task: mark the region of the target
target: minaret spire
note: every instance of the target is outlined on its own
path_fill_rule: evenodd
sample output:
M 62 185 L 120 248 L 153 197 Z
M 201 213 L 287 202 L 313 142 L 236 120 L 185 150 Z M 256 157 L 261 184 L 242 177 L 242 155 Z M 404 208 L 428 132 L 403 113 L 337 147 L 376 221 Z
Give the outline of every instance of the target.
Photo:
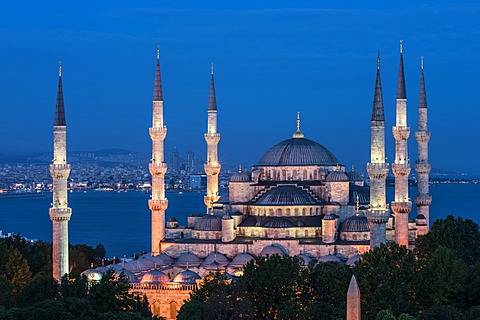
M 69 270 L 68 239 L 68 222 L 73 211 L 68 206 L 68 178 L 70 173 L 71 167 L 67 162 L 66 137 L 66 126 L 64 104 L 62 84 L 62 70 L 60 62 L 59 67 L 59 75 L 57 97 L 54 121 L 54 135 L 53 162 L 49 167 L 52 178 L 53 189 L 52 196 L 52 206 L 49 210 L 49 215 L 53 225 L 52 238 L 52 276 L 59 282 L 66 273 L 68 276 Z
M 205 172 L 207 175 L 207 190 L 206 195 L 204 198 L 204 202 L 207 208 L 207 213 L 212 213 L 214 203 L 217 202 L 220 197 L 218 193 L 218 175 L 221 169 L 221 166 L 218 160 L 218 144 L 220 140 L 220 135 L 217 131 L 217 107 L 214 80 L 214 67 L 212 62 L 211 69 L 211 73 L 210 90 L 208 104 L 207 134 L 206 132 L 204 136 L 207 146 L 207 158 L 204 167 Z
M 386 242 L 386 224 L 390 215 L 386 201 L 386 179 L 389 169 L 389 164 L 385 162 L 385 123 L 383 98 L 380 74 L 380 52 L 378 52 L 377 63 L 377 69 L 373 103 L 371 123 L 371 159 L 366 168 L 370 178 L 370 207 L 365 213 L 370 225 L 370 245 L 371 249 L 381 244 Z
M 296 128 L 296 132 L 293 134 L 293 138 L 304 138 L 304 136 L 302 132 L 300 130 L 300 112 L 297 112 Z
M 431 169 L 431 165 L 428 161 L 428 145 L 431 135 L 428 131 L 428 113 L 424 73 L 424 64 L 423 57 L 421 57 L 421 64 L 420 87 L 419 94 L 418 117 L 418 131 L 414 134 L 418 144 L 418 159 L 415 164 L 415 169 L 418 176 L 418 193 L 414 200 L 417 207 L 417 235 L 422 235 L 427 233 L 429 229 L 429 208 L 433 199 L 429 194 L 429 174 Z
M 152 159 L 149 165 L 149 169 L 152 176 L 152 193 L 151 198 L 148 203 L 152 214 L 151 247 L 151 252 L 152 256 L 160 254 L 161 246 L 161 242 L 165 236 L 165 212 L 168 206 L 168 201 L 165 196 L 164 181 L 164 176 L 167 170 L 167 164 L 164 160 L 164 142 L 168 128 L 164 125 L 163 108 L 163 100 L 160 70 L 160 56 L 159 47 L 157 47 L 156 65 L 156 69 L 154 85 L 154 94 L 152 104 L 152 127 L 148 129 L 152 142 Z
M 408 227 L 408 216 L 411 210 L 412 205 L 408 193 L 408 179 L 411 169 L 408 153 L 408 140 L 410 133 L 410 128 L 407 124 L 407 103 L 405 85 L 404 69 L 403 64 L 403 43 L 401 40 L 400 45 L 400 62 L 399 69 L 396 105 L 396 125 L 392 129 L 395 140 L 395 162 L 392 166 L 392 170 L 395 176 L 395 201 L 391 203 L 391 208 L 395 215 L 395 241 L 400 245 L 409 246 Z

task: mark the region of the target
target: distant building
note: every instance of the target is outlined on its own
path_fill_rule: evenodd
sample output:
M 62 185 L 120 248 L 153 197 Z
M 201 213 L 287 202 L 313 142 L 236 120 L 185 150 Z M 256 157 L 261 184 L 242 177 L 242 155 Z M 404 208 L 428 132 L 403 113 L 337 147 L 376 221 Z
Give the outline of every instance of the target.
M 195 156 L 193 151 L 189 151 L 188 153 L 187 151 L 186 165 L 186 169 L 187 173 L 191 173 L 195 171 Z
M 172 155 L 172 171 L 177 172 L 181 171 L 180 170 L 180 154 L 176 147 L 174 147 Z
M 207 176 L 204 174 L 192 174 L 189 176 L 190 180 L 190 187 L 193 189 L 201 189 L 206 188 L 207 182 Z

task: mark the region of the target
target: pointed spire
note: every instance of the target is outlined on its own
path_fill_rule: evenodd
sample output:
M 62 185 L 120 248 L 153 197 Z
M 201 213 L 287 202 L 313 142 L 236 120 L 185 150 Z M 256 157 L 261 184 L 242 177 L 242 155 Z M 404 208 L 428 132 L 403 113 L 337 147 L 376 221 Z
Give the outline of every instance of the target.
M 354 275 L 352 275 L 352 276 L 347 293 L 347 305 L 346 320 L 356 320 L 361 318 L 360 292 L 356 279 Z
M 216 97 L 215 93 L 214 76 L 214 65 L 212 61 L 211 68 L 211 78 L 210 89 L 208 106 L 208 110 L 217 110 Z
M 154 85 L 154 90 L 153 101 L 163 101 L 163 97 L 162 86 L 160 68 L 160 48 L 158 44 L 157 48 L 156 65 L 156 69 Z
M 59 73 L 58 85 L 57 96 L 55 113 L 54 120 L 54 126 L 66 126 L 66 122 L 64 104 L 63 92 L 62 83 L 62 65 L 60 60 L 59 62 L 59 68 L 58 75 Z
M 243 169 L 241 163 L 239 166 L 239 171 L 237 172 L 242 173 L 243 171 Z
M 296 132 L 293 134 L 293 138 L 304 138 L 304 136 L 302 132 L 300 130 L 300 112 L 297 112 L 296 128 Z
M 403 54 L 403 40 L 400 40 L 400 60 L 399 67 L 398 80 L 397 95 L 396 99 L 406 99 L 405 76 L 404 78 Z
M 419 103 L 418 107 L 421 108 L 427 108 L 427 102 L 425 86 L 424 73 L 424 64 L 423 55 L 421 58 L 421 73 L 420 84 L 419 99 Z
M 374 93 L 374 98 L 371 121 L 385 121 L 382 89 L 380 73 L 380 52 L 378 52 L 377 62 L 377 66 L 376 83 Z

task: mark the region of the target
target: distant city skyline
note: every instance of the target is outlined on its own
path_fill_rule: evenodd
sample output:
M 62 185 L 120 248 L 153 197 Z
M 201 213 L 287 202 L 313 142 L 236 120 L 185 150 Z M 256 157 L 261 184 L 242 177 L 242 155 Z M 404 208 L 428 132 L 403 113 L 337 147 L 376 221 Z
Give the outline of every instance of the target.
M 425 1 L 416 3 L 364 1 L 360 4 L 352 1 L 326 5 L 307 0 L 300 5 L 287 1 L 244 2 L 240 5 L 215 1 L 206 5 L 193 1 L 157 6 L 145 1 L 118 4 L 112 1 L 97 3 L 67 3 L 56 1 L 46 4 L 28 1 L 3 4 L 0 14 L 0 104 L 2 108 L 0 154 L 29 154 L 51 150 L 58 60 L 62 60 L 64 90 L 69 150 L 99 150 L 107 148 L 119 148 L 148 154 L 151 149 L 148 131 L 151 121 L 151 107 L 157 43 L 161 48 L 161 64 L 166 125 L 169 129 L 164 148 L 169 152 L 175 145 L 183 156 L 189 151 L 194 151 L 196 164 L 204 163 L 206 147 L 203 136 L 205 132 L 211 62 L 215 61 L 215 72 L 219 131 L 222 135 L 219 145 L 220 162 L 248 165 L 255 164 L 269 147 L 293 135 L 297 110 L 301 112 L 301 129 L 306 138 L 319 142 L 333 152 L 342 164 L 363 171 L 369 158 L 370 122 L 376 67 L 377 50 L 381 50 L 381 67 L 386 117 L 387 154 L 389 163 L 394 159 L 394 145 L 391 128 L 394 123 L 399 40 L 403 38 L 408 106 L 408 123 L 414 133 L 417 128 L 417 107 L 420 71 L 420 56 L 425 56 L 425 73 L 431 131 L 430 158 L 433 167 L 477 174 L 479 170 L 469 160 L 478 158 L 480 133 L 476 128 L 480 110 L 475 104 L 479 99 L 478 56 L 480 52 L 480 4 L 467 1 L 461 3 Z M 415 139 L 410 138 L 409 155 L 412 162 L 417 160 Z

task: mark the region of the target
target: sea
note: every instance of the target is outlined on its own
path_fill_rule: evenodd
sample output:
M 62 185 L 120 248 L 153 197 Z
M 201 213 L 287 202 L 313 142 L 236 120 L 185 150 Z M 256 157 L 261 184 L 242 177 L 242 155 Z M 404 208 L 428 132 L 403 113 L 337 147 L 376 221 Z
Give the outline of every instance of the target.
M 69 205 L 72 209 L 72 216 L 69 225 L 69 243 L 95 246 L 100 243 L 106 247 L 108 257 L 120 257 L 127 256 L 144 251 L 150 251 L 150 212 L 148 208 L 149 194 L 134 191 L 124 192 L 114 192 L 83 191 L 69 193 Z M 36 239 L 50 242 L 52 235 L 52 226 L 48 213 L 51 201 L 51 194 L 37 197 L 26 197 L 0 198 L 0 230 L 17 233 L 29 239 Z M 480 184 L 466 183 L 431 184 L 430 190 L 433 200 L 430 210 L 431 221 L 444 218 L 449 214 L 471 219 L 480 224 Z M 166 219 L 173 216 L 179 221 L 180 225 L 186 225 L 187 216 L 191 214 L 202 214 L 206 212 L 203 200 L 204 192 L 170 192 L 166 194 L 168 201 L 168 208 L 166 212 Z M 393 188 L 387 188 L 387 200 L 391 201 L 394 193 Z M 413 196 L 417 193 L 415 188 L 411 188 L 409 194 Z M 410 216 L 416 217 L 415 205 Z

